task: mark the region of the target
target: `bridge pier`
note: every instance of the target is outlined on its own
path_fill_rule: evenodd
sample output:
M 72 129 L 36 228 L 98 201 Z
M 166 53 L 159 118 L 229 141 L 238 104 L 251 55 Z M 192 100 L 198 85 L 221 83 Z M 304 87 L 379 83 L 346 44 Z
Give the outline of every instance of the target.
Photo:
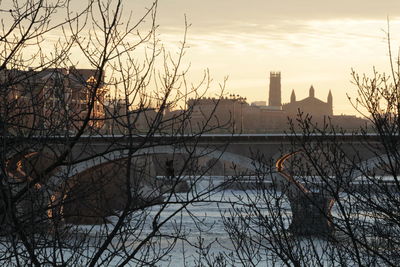
M 289 231 L 296 235 L 305 236 L 314 236 L 329 237 L 333 232 L 333 226 L 331 220 L 332 217 L 331 210 L 333 203 L 333 199 L 322 193 L 308 192 L 300 192 L 293 196 L 289 197 L 292 213 L 292 221 L 289 227 Z

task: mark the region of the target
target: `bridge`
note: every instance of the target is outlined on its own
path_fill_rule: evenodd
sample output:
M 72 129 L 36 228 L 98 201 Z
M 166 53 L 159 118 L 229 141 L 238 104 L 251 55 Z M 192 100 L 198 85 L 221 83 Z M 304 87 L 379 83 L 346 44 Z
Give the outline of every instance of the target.
M 187 135 L 171 136 L 165 135 L 143 136 L 83 136 L 78 139 L 70 150 L 69 145 L 74 140 L 63 137 L 35 137 L 19 140 L 3 137 L 3 141 L 9 149 L 7 167 L 9 176 L 16 179 L 27 176 L 33 176 L 32 181 L 39 172 L 38 168 L 45 169 L 53 163 L 55 159 L 68 150 L 68 156 L 59 163 L 56 169 L 45 178 L 37 179 L 39 186 L 46 186 L 49 196 L 54 201 L 48 206 L 55 206 L 61 202 L 59 190 L 69 187 L 68 191 L 79 183 L 77 179 L 88 179 L 88 174 L 105 175 L 106 170 L 113 164 L 113 168 L 117 167 L 118 171 L 123 172 L 128 158 L 133 172 L 140 172 L 140 178 L 161 175 L 165 175 L 165 162 L 173 159 L 173 166 L 177 175 L 185 175 L 189 169 L 193 174 L 205 174 L 204 168 L 211 175 L 228 175 L 244 173 L 250 175 L 269 174 L 270 178 L 285 185 L 292 209 L 293 217 L 291 227 L 292 231 L 301 234 L 324 234 L 331 231 L 329 220 L 330 216 L 330 210 L 333 204 L 332 199 L 326 192 L 315 193 L 297 181 L 289 171 L 290 160 L 294 161 L 294 155 L 301 155 L 299 145 L 306 143 L 309 147 L 318 149 L 324 144 L 334 144 L 350 158 L 355 159 L 360 166 L 350 175 L 352 180 L 361 175 L 360 168 L 372 168 L 383 160 L 377 155 L 384 153 L 380 145 L 380 138 L 376 135 L 311 135 L 306 137 L 286 134 L 204 134 L 202 135 Z M 196 159 L 196 167 L 190 170 L 186 161 Z M 149 189 L 150 185 L 146 183 L 147 197 L 154 193 L 154 189 Z M 114 172 L 110 179 L 118 179 L 119 174 Z M 303 227 L 304 224 L 318 227 Z M 371 144 L 376 150 L 371 150 Z M 314 208 L 309 208 L 311 202 Z
M 64 166 L 73 163 L 90 161 L 94 158 L 98 164 L 103 162 L 100 157 L 107 161 L 125 157 L 127 152 L 131 151 L 134 155 L 153 154 L 190 154 L 195 149 L 196 154 L 200 157 L 208 154 L 210 158 L 216 158 L 248 168 L 250 163 L 255 163 L 261 160 L 266 161 L 270 160 L 274 162 L 283 155 L 292 150 L 300 142 L 308 142 L 317 144 L 319 142 L 336 142 L 350 154 L 355 151 L 359 152 L 362 160 L 374 157 L 374 153 L 369 152 L 370 147 L 365 147 L 365 143 L 376 145 L 380 144 L 379 136 L 375 135 L 357 136 L 349 134 L 336 136 L 326 135 L 314 135 L 308 136 L 308 140 L 302 140 L 301 136 L 290 134 L 205 134 L 201 135 L 179 135 L 171 136 L 165 135 L 143 136 L 139 135 L 130 137 L 116 135 L 112 136 L 107 135 L 81 136 L 68 154 L 68 162 L 64 161 Z M 2 142 L 8 152 L 7 158 L 19 157 L 38 151 L 58 155 L 62 154 L 71 142 L 73 138 L 57 137 L 34 137 L 16 140 L 2 137 Z M 90 163 L 88 167 L 93 167 L 97 163 Z

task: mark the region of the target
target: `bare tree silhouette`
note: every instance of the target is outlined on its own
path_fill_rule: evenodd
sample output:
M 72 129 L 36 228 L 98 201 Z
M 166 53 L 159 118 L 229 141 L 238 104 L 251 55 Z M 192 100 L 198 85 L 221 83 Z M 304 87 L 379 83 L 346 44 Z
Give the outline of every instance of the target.
M 225 228 L 232 241 L 237 261 L 246 266 L 253 266 L 266 264 L 282 266 L 397 266 L 399 262 L 399 178 L 399 63 L 391 56 L 391 75 L 381 74 L 375 71 L 373 77 L 361 76 L 352 71 L 353 83 L 358 87 L 358 98 L 349 100 L 354 106 L 369 122 L 368 127 L 360 128 L 358 132 L 348 133 L 330 123 L 328 118 L 323 125 L 314 123 L 311 116 L 300 113 L 296 120 L 291 121 L 291 130 L 288 135 L 292 145 L 283 149 L 280 157 L 271 162 L 260 156 L 257 158 L 266 165 L 258 172 L 258 183 L 232 202 L 232 207 L 228 212 L 223 210 Z M 265 182 L 273 182 L 274 186 L 265 186 Z M 390 36 L 388 35 L 390 52 Z
M 206 201 L 218 187 L 207 188 L 186 194 L 176 195 L 177 191 L 195 187 L 205 170 L 196 164 L 198 158 L 205 156 L 196 150 L 199 135 L 225 125 L 219 124 L 191 124 L 191 107 L 170 116 L 166 111 L 189 101 L 196 102 L 210 86 L 210 78 L 207 71 L 198 86 L 189 85 L 186 81 L 187 69 L 181 64 L 186 48 L 187 23 L 179 52 L 169 53 L 158 39 L 156 18 L 157 6 L 156 0 L 140 14 L 129 14 L 120 0 L 113 1 L 91 0 L 80 5 L 68 0 L 45 1 L 41 0 L 29 0 L 23 3 L 18 1 L 0 2 L 1 9 L 0 96 L 1 172 L 0 195 L 1 217 L 0 262 L 5 265 L 52 265 L 57 266 L 94 265 L 152 265 L 166 258 L 178 241 L 186 239 L 186 231 L 180 216 L 194 203 Z M 155 175 L 165 173 L 158 163 L 166 161 L 166 153 L 174 172 L 168 183 L 158 181 Z M 191 215 L 195 225 L 202 225 L 199 219 Z M 88 67 L 84 69 L 76 67 L 83 64 Z

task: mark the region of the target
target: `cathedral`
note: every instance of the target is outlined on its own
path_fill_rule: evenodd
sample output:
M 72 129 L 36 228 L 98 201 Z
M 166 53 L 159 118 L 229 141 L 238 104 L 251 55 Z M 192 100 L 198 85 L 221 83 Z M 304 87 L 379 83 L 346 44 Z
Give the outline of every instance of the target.
M 293 89 L 290 98 L 290 102 L 282 105 L 281 102 L 281 77 L 280 72 L 270 72 L 270 80 L 268 108 L 271 109 L 280 109 L 286 113 L 290 117 L 299 113 L 299 111 L 306 114 L 310 114 L 314 116 L 333 116 L 333 100 L 331 90 L 327 97 L 327 103 L 315 97 L 315 90 L 312 84 L 309 90 L 309 95 L 307 98 L 297 101 L 296 102 L 296 97 L 295 92 Z
M 328 116 L 332 123 L 345 129 L 353 130 L 365 125 L 366 121 L 351 115 L 333 115 L 333 99 L 331 91 L 329 91 L 326 102 L 315 97 L 315 90 L 312 85 L 309 90 L 309 96 L 300 100 L 296 100 L 296 95 L 294 90 L 292 91 L 289 103 L 282 103 L 281 92 L 281 72 L 270 72 L 269 94 L 268 101 L 257 101 L 250 104 L 244 98 L 237 95 L 230 95 L 229 97 L 192 99 L 188 101 L 187 106 L 192 110 L 191 117 L 191 121 L 192 125 L 198 125 L 202 126 L 206 123 L 210 126 L 220 131 L 233 132 L 261 133 L 276 132 L 281 132 L 288 129 L 290 120 L 295 118 L 299 113 L 311 115 L 314 123 L 323 124 Z M 177 116 L 180 111 L 174 111 L 168 116 Z M 222 130 L 219 126 L 224 125 Z

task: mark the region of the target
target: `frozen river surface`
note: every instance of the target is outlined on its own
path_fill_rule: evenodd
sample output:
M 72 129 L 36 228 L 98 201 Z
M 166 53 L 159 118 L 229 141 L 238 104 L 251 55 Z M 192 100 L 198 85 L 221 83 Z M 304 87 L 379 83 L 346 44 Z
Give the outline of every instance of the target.
M 263 231 L 258 224 L 260 218 L 273 217 L 273 213 L 279 210 L 283 228 L 288 228 L 291 220 L 292 214 L 287 197 L 279 191 L 269 190 L 231 190 L 217 187 L 224 181 L 222 177 L 203 177 L 190 192 L 176 194 L 167 199 L 168 205 L 157 205 L 134 214 L 129 222 L 125 232 L 121 230 L 121 236 L 127 237 L 122 240 L 117 238 L 113 243 L 115 247 L 124 246 L 128 254 L 136 249 L 141 242 L 145 244 L 138 255 L 148 254 L 150 258 L 162 255 L 162 260 L 157 262 L 154 266 L 201 266 L 200 262 L 207 266 L 214 263 L 219 259 L 227 260 L 228 266 L 242 266 L 237 254 L 237 243 L 241 239 L 232 242 L 229 234 L 232 230 L 231 223 L 244 218 L 248 224 L 241 228 L 242 233 L 248 234 L 258 230 Z M 118 217 L 110 217 L 111 224 L 104 226 L 78 226 L 79 231 L 89 232 L 96 239 L 100 233 L 105 233 L 111 231 Z M 271 266 L 271 260 L 265 248 L 250 256 L 257 258 L 255 266 Z M 154 221 L 161 225 L 155 236 L 147 241 L 143 242 L 153 231 Z M 107 265 L 117 265 L 123 261 L 124 255 L 113 258 Z M 312 242 L 318 247 L 323 246 L 327 242 L 313 238 Z M 335 205 L 332 211 L 333 217 L 339 217 Z M 283 265 L 278 259 L 274 257 L 273 262 L 277 266 Z M 208 189 L 210 185 L 219 189 L 210 193 Z M 248 207 L 257 206 L 255 210 Z M 136 267 L 137 263 L 131 265 Z M 348 197 L 343 193 L 343 197 Z M 348 205 L 352 205 L 351 200 Z
M 162 261 L 157 263 L 156 266 L 199 266 L 199 262 L 215 261 L 215 257 L 222 257 L 231 260 L 235 257 L 235 247 L 232 243 L 225 226 L 229 219 L 233 219 L 237 216 L 231 212 L 233 207 L 238 208 L 243 207 L 251 201 L 257 199 L 257 193 L 250 190 L 244 191 L 219 188 L 211 193 L 207 193 L 210 187 L 216 187 L 223 182 L 223 177 L 203 177 L 189 193 L 182 193 L 176 194 L 167 200 L 173 204 L 155 206 L 144 211 L 141 217 L 133 217 L 131 222 L 132 228 L 137 227 L 137 235 L 126 241 L 133 248 L 139 244 L 141 240 L 152 232 L 153 219 L 157 217 L 159 223 L 167 220 L 159 230 L 159 234 L 165 237 L 160 239 L 154 238 L 153 241 L 157 244 L 154 253 L 167 252 Z M 291 214 L 290 206 L 288 202 L 283 201 L 281 207 L 282 211 L 287 214 L 287 225 L 288 227 Z M 89 226 L 81 226 L 79 230 L 92 232 L 92 235 L 96 235 L 96 230 Z M 176 236 L 180 236 L 171 250 L 167 251 L 170 244 Z M 263 201 L 258 200 L 258 207 L 266 216 L 268 212 L 262 208 Z M 117 218 L 110 217 L 111 223 L 116 223 Z M 100 225 L 98 231 L 104 231 Z M 188 200 L 194 202 L 186 205 Z M 146 221 L 142 226 L 141 221 Z M 115 265 L 119 261 L 114 261 Z

